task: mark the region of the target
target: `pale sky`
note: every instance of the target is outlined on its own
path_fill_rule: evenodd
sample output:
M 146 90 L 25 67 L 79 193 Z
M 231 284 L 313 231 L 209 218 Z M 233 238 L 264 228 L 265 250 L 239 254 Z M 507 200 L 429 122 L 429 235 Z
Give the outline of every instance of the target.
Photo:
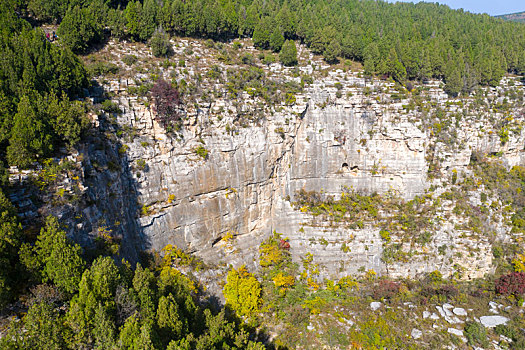
M 487 13 L 491 15 L 497 15 L 506 14 L 525 11 L 525 0 L 451 0 L 439 0 L 429 1 L 425 0 L 425 2 L 437 2 L 441 4 L 445 4 L 454 9 L 458 9 L 462 8 L 467 11 L 474 13 Z M 402 0 L 406 2 L 408 1 L 416 3 L 421 1 L 418 0 Z M 385 0 L 389 2 L 396 2 L 396 0 Z

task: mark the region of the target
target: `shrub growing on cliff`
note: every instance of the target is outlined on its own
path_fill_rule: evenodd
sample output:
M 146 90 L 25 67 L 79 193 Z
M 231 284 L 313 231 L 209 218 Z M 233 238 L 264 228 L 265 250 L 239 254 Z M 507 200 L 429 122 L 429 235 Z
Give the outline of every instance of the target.
M 525 293 L 525 272 L 512 272 L 512 273 L 502 276 L 496 281 L 495 285 L 495 289 L 497 293 L 505 295 L 521 295 Z
M 159 79 L 151 89 L 151 95 L 155 103 L 154 110 L 157 114 L 155 118 L 167 131 L 169 131 L 178 124 L 181 120 L 180 108 L 182 103 L 180 92 L 169 83 L 162 79 Z
M 281 266 L 284 262 L 288 261 L 289 253 L 284 247 L 281 243 L 282 239 L 280 234 L 274 231 L 273 235 L 261 244 L 259 248 L 260 259 L 260 263 L 261 267 Z M 288 250 L 289 248 L 289 242 L 288 244 Z
M 200 146 L 194 149 L 194 153 L 199 156 L 203 159 L 207 159 L 209 152 L 204 146 Z
M 381 280 L 378 284 L 374 286 L 373 291 L 373 298 L 377 300 L 387 299 L 391 299 L 398 295 L 400 291 L 401 287 L 400 283 L 392 281 L 386 280 Z

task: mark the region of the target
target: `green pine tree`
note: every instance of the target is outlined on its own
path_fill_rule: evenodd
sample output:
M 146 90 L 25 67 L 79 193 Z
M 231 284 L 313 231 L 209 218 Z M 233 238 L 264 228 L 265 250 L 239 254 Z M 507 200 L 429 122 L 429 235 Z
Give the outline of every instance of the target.
M 292 40 L 287 40 L 283 45 L 280 53 L 279 56 L 280 61 L 286 66 L 292 66 L 297 65 L 298 62 L 297 57 L 297 49 L 294 41 Z

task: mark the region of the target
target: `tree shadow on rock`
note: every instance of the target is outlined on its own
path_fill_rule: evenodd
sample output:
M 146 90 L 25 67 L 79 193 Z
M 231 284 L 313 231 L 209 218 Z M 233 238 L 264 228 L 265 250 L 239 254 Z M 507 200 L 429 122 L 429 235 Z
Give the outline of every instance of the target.
M 84 231 L 91 237 L 93 254 L 104 253 L 129 260 L 133 264 L 140 261 L 140 252 L 150 249 L 150 241 L 144 234 L 138 219 L 139 213 L 137 182 L 133 175 L 127 153 L 127 146 L 123 144 L 119 136 L 125 132 L 116 121 L 115 115 L 122 112 L 118 109 L 112 111 L 102 107 L 105 100 L 104 95 L 99 95 L 101 87 L 94 85 L 90 91 L 95 93 L 92 97 L 95 103 L 95 114 L 93 118 L 94 127 L 89 131 L 80 146 L 80 152 L 83 156 L 84 183 L 87 188 L 85 195 L 85 206 L 83 213 Z

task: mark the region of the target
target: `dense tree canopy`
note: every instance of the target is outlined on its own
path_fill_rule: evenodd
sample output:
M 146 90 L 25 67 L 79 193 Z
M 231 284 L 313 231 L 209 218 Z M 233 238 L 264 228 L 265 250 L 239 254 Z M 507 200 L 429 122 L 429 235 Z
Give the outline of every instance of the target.
M 34 273 L 51 282 L 53 286 L 41 285 L 33 290 L 29 310 L 22 322 L 12 322 L 8 335 L 0 339 L 0 349 L 40 348 L 44 349 L 71 349 L 86 348 L 109 349 L 202 349 L 264 349 L 263 345 L 254 341 L 245 327 L 230 319 L 224 311 L 215 314 L 205 305 L 197 303 L 197 291 L 194 282 L 169 264 L 157 265 L 150 269 L 138 265 L 133 272 L 125 262 L 119 267 L 110 256 L 100 256 L 79 276 L 79 267 L 87 263 L 77 253 L 75 246 L 70 244 L 65 246 L 56 218 L 50 217 L 35 246 L 38 255 L 33 258 L 32 269 Z M 57 294 L 56 287 L 72 293 L 63 295 Z M 66 312 L 59 312 L 57 307 L 64 304 Z M 31 262 L 31 257 L 25 256 L 22 260 L 26 263 Z M 55 250 L 61 246 L 63 255 Z M 28 254 L 27 249 L 22 249 L 22 255 Z M 59 243 L 50 241 L 55 238 Z M 61 276 L 54 272 L 62 272 Z
M 81 62 L 69 49 L 54 45 L 46 40 L 43 32 L 38 29 L 31 29 L 25 21 L 21 20 L 14 14 L 12 5 L 3 1 L 0 7 L 0 74 L 0 154 L 6 152 L 9 165 L 28 166 L 34 162 L 50 155 L 57 145 L 76 143 L 86 125 L 84 117 L 84 108 L 80 102 L 73 102 L 72 99 L 80 94 L 88 82 L 85 70 Z
M 59 27 L 58 34 L 61 38 L 61 42 L 77 53 L 85 51 L 93 44 L 101 40 L 102 36 L 102 25 L 100 16 L 96 16 L 93 8 L 82 8 L 75 6 L 67 12 Z
M 283 1 L 231 0 L 224 1 L 208 0 L 185 1 L 181 0 L 166 0 L 161 2 L 154 0 L 131 0 L 119 16 L 119 6 L 125 3 L 92 0 L 81 2 L 88 9 L 84 17 L 89 23 L 93 17 L 100 21 L 105 21 L 111 32 L 121 38 L 125 33 L 135 40 L 147 41 L 159 27 L 171 34 L 217 38 L 252 36 L 255 46 L 279 51 L 285 39 L 299 40 L 307 44 L 315 53 L 322 54 L 328 62 L 336 62 L 339 56 L 363 62 L 368 73 L 390 76 L 399 81 L 410 79 L 442 78 L 450 86 L 446 89 L 452 94 L 470 91 L 478 84 L 497 85 L 504 72 L 524 73 L 525 69 L 525 25 L 508 22 L 488 16 L 453 10 L 444 5 L 423 3 L 388 3 L 381 1 L 338 0 L 334 1 L 287 0 Z M 65 0 L 46 9 L 39 5 L 39 0 L 31 0 L 28 7 L 37 17 L 51 21 L 59 21 L 73 16 L 78 11 L 71 5 L 81 5 L 77 0 Z M 62 30 L 65 37 L 84 36 L 83 44 L 90 44 L 90 36 L 83 33 L 85 25 Z M 69 15 L 63 11 L 68 8 Z
M 0 308 L 10 301 L 13 295 L 13 289 L 15 289 L 17 279 L 19 278 L 20 270 L 18 259 L 18 251 L 20 247 L 22 238 L 21 231 L 21 227 L 17 222 L 15 215 L 15 210 L 3 193 L 0 190 Z

